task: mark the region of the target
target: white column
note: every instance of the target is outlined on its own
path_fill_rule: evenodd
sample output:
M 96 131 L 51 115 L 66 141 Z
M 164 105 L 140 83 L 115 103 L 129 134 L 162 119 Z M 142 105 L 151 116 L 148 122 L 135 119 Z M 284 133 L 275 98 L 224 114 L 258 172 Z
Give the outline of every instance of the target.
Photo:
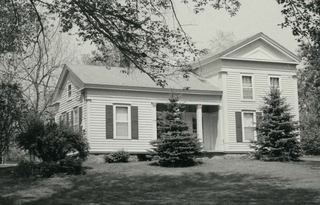
M 90 121 L 91 115 L 90 105 L 91 103 L 91 99 L 86 99 L 86 123 L 85 132 L 86 132 L 85 134 L 87 138 L 89 145 L 90 145 L 91 138 L 90 134 L 91 130 L 90 131 L 91 125 Z
M 218 128 L 217 139 L 218 137 L 217 141 L 218 143 L 217 150 L 222 151 L 224 150 L 224 142 L 226 140 L 221 137 L 224 136 L 224 132 L 223 121 L 224 117 L 223 119 L 223 112 L 222 107 L 223 106 L 219 105 L 218 116 Z
M 202 122 L 202 105 L 197 105 L 197 112 L 196 110 L 197 118 L 197 135 L 200 141 L 203 142 L 203 137 Z
M 157 103 L 152 102 L 153 112 L 152 111 L 153 115 L 153 121 L 152 119 L 153 123 L 153 139 L 156 140 L 157 138 L 157 112 L 156 107 Z

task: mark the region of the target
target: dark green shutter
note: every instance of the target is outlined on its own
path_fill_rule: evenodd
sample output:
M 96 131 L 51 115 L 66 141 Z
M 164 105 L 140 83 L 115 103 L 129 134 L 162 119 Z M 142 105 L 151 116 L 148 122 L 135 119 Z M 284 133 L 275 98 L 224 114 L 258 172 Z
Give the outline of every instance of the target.
M 138 129 L 138 107 L 136 106 L 132 106 L 131 109 L 131 133 L 132 137 L 130 138 L 134 139 L 138 139 L 138 134 L 139 136 Z
M 113 139 L 114 132 L 113 129 L 113 106 L 111 105 L 106 105 L 106 139 Z
M 62 115 L 59 116 L 59 122 L 61 126 L 62 124 Z
M 73 129 L 73 111 L 69 112 L 71 113 L 71 129 Z
M 237 142 L 243 142 L 242 131 L 242 119 L 241 112 L 235 112 L 236 128 L 236 138 Z
M 79 131 L 82 132 L 82 107 L 80 107 L 79 110 Z

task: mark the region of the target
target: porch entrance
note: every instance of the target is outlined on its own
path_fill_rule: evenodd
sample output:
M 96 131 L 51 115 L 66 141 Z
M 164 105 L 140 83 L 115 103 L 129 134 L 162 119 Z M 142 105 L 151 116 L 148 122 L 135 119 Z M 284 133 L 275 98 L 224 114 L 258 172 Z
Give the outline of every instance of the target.
M 205 151 L 211 151 L 216 150 L 217 146 L 218 134 L 218 114 L 219 106 L 209 105 L 203 105 L 201 111 L 200 109 L 202 118 L 200 121 L 197 118 L 197 114 L 199 117 L 199 113 L 197 113 L 198 105 L 185 105 L 184 119 L 188 126 L 189 132 L 197 135 L 202 143 Z M 167 107 L 163 104 L 157 104 L 157 116 L 160 117 L 163 112 Z M 201 123 L 201 129 L 198 128 Z

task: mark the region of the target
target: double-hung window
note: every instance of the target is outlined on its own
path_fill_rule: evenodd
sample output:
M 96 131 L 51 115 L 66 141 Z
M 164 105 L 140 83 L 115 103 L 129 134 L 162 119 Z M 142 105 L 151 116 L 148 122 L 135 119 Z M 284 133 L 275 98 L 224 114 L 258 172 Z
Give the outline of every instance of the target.
M 273 76 L 269 76 L 269 84 L 270 88 L 275 89 L 280 89 L 280 77 Z
M 256 135 L 255 126 L 256 121 L 254 120 L 256 119 L 255 112 L 242 112 L 242 124 L 243 138 L 243 142 L 249 142 L 255 140 Z
M 72 94 L 72 88 L 71 84 L 68 84 L 67 90 L 68 92 L 68 98 L 71 98 Z
M 61 114 L 61 124 L 66 125 L 68 121 L 67 117 L 67 113 L 65 112 Z
M 115 134 L 114 138 L 117 139 L 130 139 L 131 137 L 131 107 L 126 105 L 115 105 L 114 108 L 114 126 Z
M 252 100 L 254 99 L 253 88 L 253 77 L 250 75 L 242 75 L 241 78 L 242 82 L 241 86 L 242 84 L 242 99 L 247 100 Z
M 78 108 L 74 108 L 73 111 L 73 130 L 75 131 L 79 131 L 79 108 L 77 107 Z

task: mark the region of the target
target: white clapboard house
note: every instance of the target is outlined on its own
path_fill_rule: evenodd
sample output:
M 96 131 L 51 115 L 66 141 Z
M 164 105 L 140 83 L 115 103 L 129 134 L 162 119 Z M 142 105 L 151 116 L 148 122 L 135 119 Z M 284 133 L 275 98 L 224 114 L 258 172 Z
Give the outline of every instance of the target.
M 262 33 L 259 33 L 238 43 L 222 52 L 205 56 L 192 65 L 195 73 L 206 80 L 201 81 L 192 74 L 188 80 L 181 78 L 168 81 L 169 86 L 163 89 L 158 86 L 146 75 L 139 72 L 134 72 L 129 75 L 120 73 L 120 68 L 107 69 L 103 66 L 79 65 L 65 65 L 63 69 L 54 93 L 53 104 L 57 111 L 55 121 L 68 124 L 76 130 L 81 130 L 89 141 L 91 153 L 105 153 L 117 151 L 123 149 L 132 153 L 146 153 L 150 148 L 149 142 L 157 138 L 157 126 L 156 122 L 157 112 L 163 111 L 171 90 L 181 95 L 180 100 L 186 106 L 185 120 L 189 126 L 189 131 L 196 134 L 203 143 L 204 149 L 209 152 L 236 153 L 250 152 L 250 141 L 257 137 L 253 127 L 261 114 L 259 110 L 262 100 L 270 86 L 278 87 L 291 106 L 293 113 L 298 120 L 298 101 L 296 71 L 296 67 L 299 63 L 299 58 L 282 46 Z

